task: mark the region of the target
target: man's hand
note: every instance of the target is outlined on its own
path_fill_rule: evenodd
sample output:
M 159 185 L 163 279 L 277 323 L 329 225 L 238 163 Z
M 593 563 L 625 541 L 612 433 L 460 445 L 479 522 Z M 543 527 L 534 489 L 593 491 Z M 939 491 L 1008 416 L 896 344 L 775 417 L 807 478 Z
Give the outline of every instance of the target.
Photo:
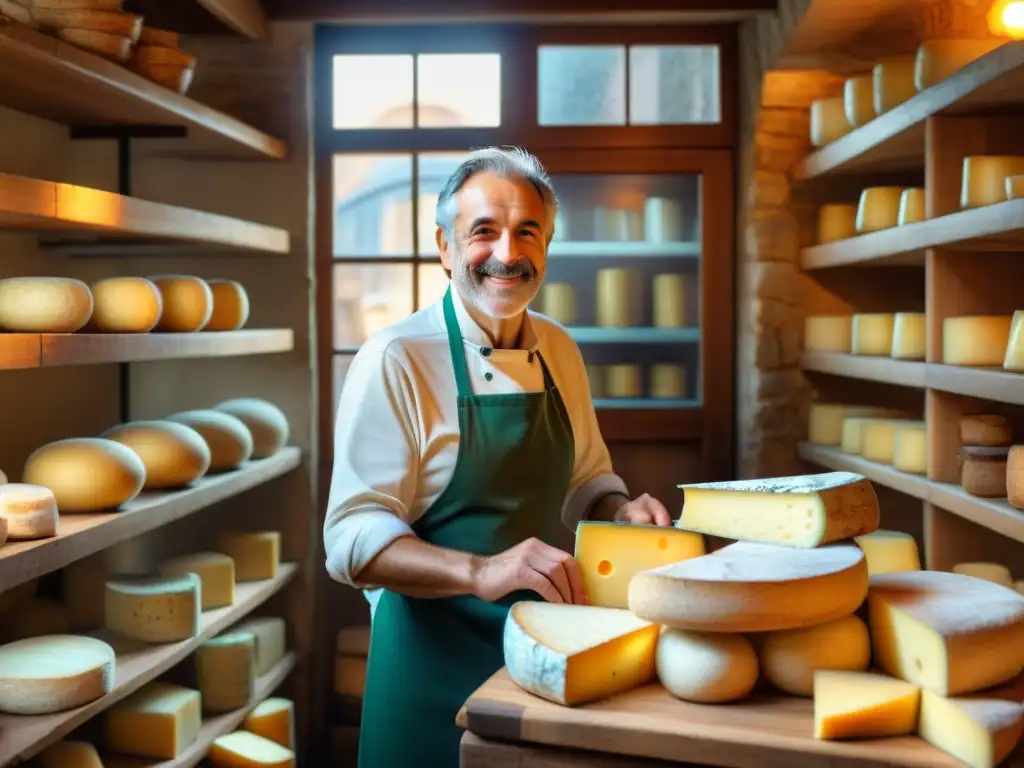
M 662 503 L 648 494 L 644 494 L 624 504 L 615 512 L 614 520 L 618 522 L 626 522 L 634 524 L 655 524 L 661 526 L 671 526 L 671 519 L 669 513 Z
M 572 556 L 535 538 L 531 538 L 506 551 L 490 557 L 479 558 L 474 567 L 472 576 L 473 594 L 486 601 L 496 601 L 517 590 L 525 589 L 534 591 L 547 601 L 554 603 L 585 604 L 585 597 L 582 577 L 578 565 Z

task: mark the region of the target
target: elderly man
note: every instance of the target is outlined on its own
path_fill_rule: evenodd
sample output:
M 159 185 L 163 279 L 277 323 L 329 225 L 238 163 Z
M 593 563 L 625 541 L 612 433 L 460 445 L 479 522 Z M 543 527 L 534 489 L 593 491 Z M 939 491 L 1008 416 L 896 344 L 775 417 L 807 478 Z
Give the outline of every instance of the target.
M 436 238 L 442 261 L 453 280 L 443 299 L 366 341 L 348 371 L 338 407 L 333 478 L 324 531 L 328 571 L 339 582 L 365 589 L 374 617 L 361 729 L 359 768 L 457 767 L 460 732 L 454 722 L 457 710 L 474 690 L 503 665 L 502 627 L 512 602 L 528 599 L 580 604 L 587 602 L 575 559 L 553 546 L 559 521 L 574 529 L 579 519 L 670 525 L 667 509 L 647 494 L 631 501 L 623 481 L 613 473 L 609 454 L 600 434 L 580 350 L 562 327 L 527 309 L 545 276 L 547 248 L 553 236 L 557 199 L 546 171 L 534 157 L 519 149 L 489 148 L 473 152 L 455 171 L 438 197 Z

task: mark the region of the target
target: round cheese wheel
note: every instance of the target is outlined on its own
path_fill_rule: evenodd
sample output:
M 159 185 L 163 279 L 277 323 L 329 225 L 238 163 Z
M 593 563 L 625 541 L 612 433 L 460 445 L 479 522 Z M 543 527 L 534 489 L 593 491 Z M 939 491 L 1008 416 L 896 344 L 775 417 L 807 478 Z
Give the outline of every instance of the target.
M 761 656 L 761 666 L 767 680 L 780 690 L 795 696 L 813 697 L 815 670 L 863 671 L 868 669 L 871 653 L 868 629 L 864 621 L 854 614 L 809 628 L 770 633 L 764 643 Z
M 213 279 L 208 281 L 213 297 L 213 310 L 209 321 L 203 329 L 205 331 L 232 331 L 241 329 L 246 323 L 249 317 L 250 307 L 249 298 L 244 286 L 235 281 L 223 279 Z
M 663 626 L 656 650 L 656 671 L 661 684 L 673 695 L 683 700 L 701 703 L 722 703 L 738 700 L 747 696 L 755 685 L 759 672 L 757 656 L 749 640 L 740 634 L 685 631 Z
M 0 519 L 6 519 L 8 539 L 36 539 L 56 536 L 59 515 L 56 499 L 52 491 L 42 486 L 17 483 L 0 484 Z
M 144 486 L 146 471 L 141 458 L 129 448 L 115 441 L 99 438 L 69 438 L 48 444 L 34 451 L 27 459 L 23 474 L 24 482 L 49 488 L 54 492 L 60 513 L 91 512 L 114 509 L 136 497 Z
M 86 325 L 93 313 L 93 298 L 88 286 L 80 280 L 60 277 L 15 277 L 0 280 L 0 329 L 12 332 L 39 333 L 68 333 L 78 331 Z
M 204 475 L 209 468 L 212 459 L 210 449 L 200 433 L 185 424 L 172 421 L 151 420 L 131 422 L 113 427 L 102 434 L 103 438 L 115 441 L 130 448 L 141 458 L 146 470 L 144 490 L 154 490 L 180 488 L 188 485 Z
M 87 331 L 98 333 L 145 333 L 154 329 L 160 319 L 163 311 L 163 300 L 160 290 L 153 282 L 144 278 L 126 276 L 109 278 L 94 283 L 91 288 L 94 300 L 94 310 Z
M 90 637 L 71 635 L 50 635 L 23 639 L 0 647 L 0 711 L 18 715 L 34 715 L 55 713 L 82 706 L 111 692 L 114 684 L 115 652 L 108 643 Z
M 286 444 L 289 437 L 289 423 L 283 411 L 275 405 L 265 400 L 254 398 L 236 398 L 221 403 L 215 406 L 215 410 L 229 414 L 241 420 L 251 432 L 253 440 L 253 449 L 251 458 L 256 459 L 269 457 L 280 451 Z
M 183 333 L 200 331 L 208 322 L 213 312 L 213 294 L 208 284 L 198 277 L 179 275 L 167 275 L 150 278 L 160 291 L 163 304 L 163 312 L 154 330 L 165 332 L 178 332 Z
M 211 409 L 198 409 L 169 415 L 168 420 L 187 425 L 199 433 L 207 444 L 212 455 L 208 472 L 217 472 L 234 470 L 251 458 L 254 446 L 252 433 L 243 421 L 228 413 Z

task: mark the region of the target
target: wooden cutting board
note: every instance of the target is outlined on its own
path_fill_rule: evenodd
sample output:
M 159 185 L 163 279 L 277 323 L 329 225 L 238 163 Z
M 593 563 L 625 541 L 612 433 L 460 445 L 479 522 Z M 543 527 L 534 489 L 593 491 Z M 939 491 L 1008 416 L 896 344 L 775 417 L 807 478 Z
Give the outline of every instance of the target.
M 770 766 L 800 768 L 964 768 L 963 764 L 914 736 L 842 742 L 813 739 L 813 705 L 810 699 L 757 694 L 740 703 L 726 705 L 702 705 L 679 701 L 656 683 L 586 706 L 569 709 L 529 694 L 514 684 L 503 667 L 468 699 L 456 718 L 460 726 L 481 737 L 501 741 L 514 741 L 732 768 L 763 768 Z M 999 768 L 1024 768 L 1024 746 L 1020 746 Z

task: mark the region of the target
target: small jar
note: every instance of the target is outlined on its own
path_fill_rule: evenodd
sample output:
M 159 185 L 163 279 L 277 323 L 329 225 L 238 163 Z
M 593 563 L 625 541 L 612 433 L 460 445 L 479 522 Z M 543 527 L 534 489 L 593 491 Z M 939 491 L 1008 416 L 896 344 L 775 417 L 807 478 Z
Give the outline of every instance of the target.
M 1005 498 L 1007 494 L 1007 460 L 1009 447 L 986 447 L 964 446 L 960 452 L 961 484 L 965 491 L 972 495 L 988 498 Z

